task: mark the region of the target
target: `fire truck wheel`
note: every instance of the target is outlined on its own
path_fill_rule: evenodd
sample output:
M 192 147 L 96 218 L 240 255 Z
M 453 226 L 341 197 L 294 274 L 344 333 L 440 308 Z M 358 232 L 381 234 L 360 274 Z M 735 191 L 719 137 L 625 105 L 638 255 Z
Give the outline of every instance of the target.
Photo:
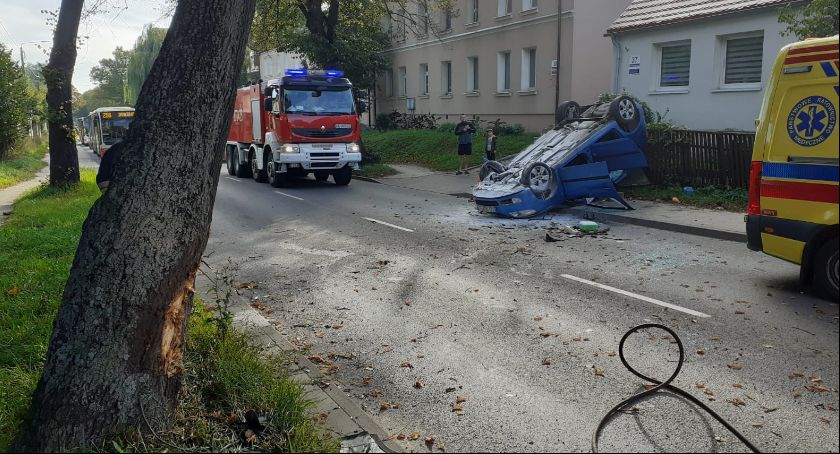
M 322 182 L 326 181 L 329 177 L 329 173 L 325 172 L 314 172 L 314 177 L 316 181 Z
M 234 158 L 235 149 L 229 146 L 226 149 L 226 165 L 229 175 L 235 175 L 236 173 Z
M 349 184 L 352 178 L 352 169 L 350 166 L 346 166 L 341 169 L 334 172 L 333 177 L 335 184 L 341 186 L 345 186 Z
M 250 176 L 250 166 L 243 165 L 239 160 L 237 155 L 234 159 L 235 174 L 239 178 L 246 178 Z
M 838 238 L 835 237 L 823 244 L 816 255 L 814 263 L 814 281 L 817 291 L 824 297 L 835 303 L 838 299 L 838 281 L 840 281 L 838 274 L 838 261 L 840 257 L 840 253 L 838 247 Z
M 257 161 L 254 155 L 252 154 L 249 159 L 251 166 L 251 175 L 255 181 L 261 183 L 266 182 L 267 178 L 266 177 L 266 170 L 264 167 L 261 171 L 258 166 Z
M 271 186 L 276 188 L 288 186 L 290 178 L 288 173 L 280 173 L 276 172 L 275 166 L 274 162 L 269 162 L 267 166 L 268 169 L 267 174 L 268 181 Z

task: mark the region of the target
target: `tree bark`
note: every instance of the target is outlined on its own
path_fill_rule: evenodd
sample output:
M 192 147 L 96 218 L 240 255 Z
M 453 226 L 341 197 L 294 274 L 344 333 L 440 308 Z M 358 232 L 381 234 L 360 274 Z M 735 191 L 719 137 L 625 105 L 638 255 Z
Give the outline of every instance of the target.
M 180 0 L 165 41 L 139 96 L 134 119 L 108 191 L 89 212 L 55 322 L 43 372 L 34 395 L 30 411 L 11 450 L 48 452 L 96 446 L 109 434 L 126 428 L 160 429 L 168 424 L 181 383 L 184 340 L 192 303 L 194 277 L 207 241 L 226 135 L 230 126 L 236 82 L 253 17 L 255 0 Z
M 50 186 L 64 186 L 78 183 L 80 178 L 77 149 L 72 135 L 73 121 L 71 100 L 72 94 L 72 78 L 77 54 L 76 43 L 84 0 L 62 0 L 49 61 L 43 72 L 47 89 L 46 101 L 49 114 L 48 119 L 50 165 Z

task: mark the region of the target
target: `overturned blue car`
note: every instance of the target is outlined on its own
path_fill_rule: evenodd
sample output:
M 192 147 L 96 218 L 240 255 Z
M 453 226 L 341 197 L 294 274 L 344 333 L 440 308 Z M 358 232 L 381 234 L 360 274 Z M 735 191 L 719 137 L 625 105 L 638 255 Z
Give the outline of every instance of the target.
M 625 177 L 627 170 L 648 167 L 644 152 L 647 142 L 647 132 L 642 108 L 629 97 L 621 95 L 610 102 L 582 107 L 572 100 L 558 105 L 554 128 L 543 135 L 509 162 L 507 167 L 496 161 L 485 162 L 480 173 L 480 181 L 473 189 L 474 200 L 480 212 L 515 218 L 530 217 L 561 206 L 571 201 L 585 199 L 613 199 L 628 209 L 633 209 L 617 192 L 615 185 Z

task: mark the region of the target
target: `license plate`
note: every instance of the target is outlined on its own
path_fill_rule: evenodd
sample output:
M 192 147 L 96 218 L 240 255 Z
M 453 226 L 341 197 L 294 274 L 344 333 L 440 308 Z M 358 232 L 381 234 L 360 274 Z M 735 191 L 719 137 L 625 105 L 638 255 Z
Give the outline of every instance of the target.
M 482 213 L 494 213 L 496 212 L 496 208 L 495 206 L 491 206 L 477 205 L 478 211 Z

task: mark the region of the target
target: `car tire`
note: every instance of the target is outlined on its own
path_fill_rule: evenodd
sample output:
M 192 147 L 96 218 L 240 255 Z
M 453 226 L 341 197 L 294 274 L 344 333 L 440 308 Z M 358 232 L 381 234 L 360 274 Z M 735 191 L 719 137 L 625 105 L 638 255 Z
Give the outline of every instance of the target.
M 236 171 L 234 161 L 234 149 L 230 146 L 226 146 L 226 165 L 228 174 L 232 176 L 236 175 Z
M 321 182 L 327 181 L 329 177 L 329 173 L 325 172 L 314 172 L 314 177 L 316 181 Z
M 556 192 L 558 184 L 558 180 L 556 174 L 551 167 L 544 163 L 540 162 L 535 162 L 526 167 L 522 174 L 521 180 L 521 184 L 531 189 L 536 197 L 543 200 L 551 198 Z
M 255 153 L 249 154 L 250 172 L 252 177 L 256 182 L 261 183 L 266 182 L 267 178 L 266 177 L 266 170 L 264 167 L 261 171 L 258 167 Z
M 617 122 L 622 129 L 627 132 L 632 132 L 638 127 L 641 120 L 641 113 L 639 108 L 632 98 L 628 96 L 619 96 L 610 103 L 608 114 L 610 118 Z
M 482 182 L 489 174 L 493 173 L 499 174 L 502 173 L 506 170 L 503 165 L 497 161 L 487 161 L 481 166 L 479 173 L 479 178 Z
M 823 244 L 817 253 L 814 259 L 814 282 L 816 291 L 822 296 L 836 303 L 840 297 L 840 293 L 838 290 L 838 260 L 840 253 L 838 250 L 838 238 L 835 237 Z
M 580 117 L 581 113 L 580 105 L 574 101 L 567 101 L 560 104 L 555 111 L 555 127 L 559 128 L 569 123 L 571 119 Z
M 341 186 L 345 186 L 349 184 L 352 178 L 352 168 L 348 165 L 336 171 L 332 174 L 335 184 Z

